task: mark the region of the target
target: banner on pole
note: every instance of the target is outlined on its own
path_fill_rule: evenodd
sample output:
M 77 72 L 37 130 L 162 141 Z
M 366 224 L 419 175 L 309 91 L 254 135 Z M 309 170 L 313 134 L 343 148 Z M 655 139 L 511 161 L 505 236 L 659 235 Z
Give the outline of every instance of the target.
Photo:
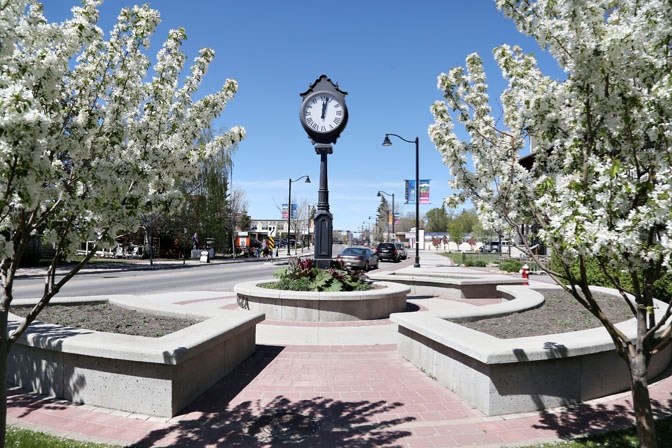
M 286 203 L 281 204 L 282 215 L 282 219 L 284 220 L 288 219 L 288 207 Z M 292 203 L 291 208 L 291 219 L 296 219 L 298 211 L 298 206 L 296 203 Z
M 419 204 L 430 204 L 430 179 L 419 179 L 419 188 L 416 189 L 415 180 L 405 180 L 405 197 L 406 203 L 415 203 L 416 199 L 416 191 L 419 191 Z

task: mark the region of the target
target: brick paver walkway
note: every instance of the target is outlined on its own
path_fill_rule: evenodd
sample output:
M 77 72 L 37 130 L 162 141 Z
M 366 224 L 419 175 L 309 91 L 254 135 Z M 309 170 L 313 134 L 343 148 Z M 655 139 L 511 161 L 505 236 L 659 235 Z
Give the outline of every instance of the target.
M 269 446 L 320 447 L 458 447 L 469 446 L 494 447 L 545 442 L 629 424 L 631 411 L 629 392 L 570 408 L 550 412 L 488 417 L 464 404 L 459 398 L 399 356 L 394 345 L 377 346 L 259 346 L 255 354 L 212 388 L 180 415 L 171 419 L 161 419 L 69 403 L 17 391 L 9 393 L 9 424 L 47 431 L 65 437 L 124 445 L 133 443 L 149 447 L 255 447 Z M 669 412 L 672 380 L 668 377 L 651 386 L 652 399 L 661 412 Z
M 394 343 L 344 345 L 345 335 L 339 342 L 319 345 L 281 344 L 267 340 L 277 334 L 294 334 L 318 326 L 332 337 L 339 328 L 352 339 L 352 335 L 367 334 L 363 326 L 380 329 L 391 324 L 388 319 L 374 322 L 360 322 L 321 324 L 264 322 L 257 328 L 266 338 L 253 355 L 176 417 L 164 419 L 70 403 L 17 390 L 10 391 L 8 402 L 8 423 L 70 438 L 115 444 L 154 447 L 343 447 L 416 447 L 429 448 L 521 446 L 566 439 L 599 431 L 632 425 L 632 409 L 628 392 L 585 403 L 566 409 L 491 417 L 471 408 L 455 395 L 399 356 Z M 672 413 L 672 376 L 669 372 L 650 386 L 651 399 L 659 415 Z M 211 303 L 217 307 L 231 307 L 236 298 L 229 294 L 221 297 L 183 300 L 183 304 Z

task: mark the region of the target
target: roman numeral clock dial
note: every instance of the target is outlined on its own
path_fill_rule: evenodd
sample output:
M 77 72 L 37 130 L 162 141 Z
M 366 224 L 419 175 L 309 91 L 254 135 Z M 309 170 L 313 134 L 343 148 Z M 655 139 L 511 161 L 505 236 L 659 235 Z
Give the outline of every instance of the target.
M 344 110 L 341 103 L 334 95 L 323 92 L 319 92 L 310 96 L 304 104 L 303 113 L 305 122 L 314 132 L 321 133 L 330 133 L 337 130 L 344 117 Z
M 348 123 L 348 111 L 344 100 L 347 93 L 341 90 L 323 74 L 315 83 L 310 86 L 309 90 L 301 94 L 303 98 L 300 109 L 300 120 L 304 129 L 314 144 L 334 144 Z

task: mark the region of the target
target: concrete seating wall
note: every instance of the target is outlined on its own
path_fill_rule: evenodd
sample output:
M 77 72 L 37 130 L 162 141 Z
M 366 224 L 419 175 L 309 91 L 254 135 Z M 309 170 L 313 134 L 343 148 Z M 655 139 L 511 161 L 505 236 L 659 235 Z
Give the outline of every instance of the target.
M 446 298 L 461 299 L 497 297 L 497 285 L 520 285 L 524 283 L 524 279 L 502 275 L 458 274 L 452 275 L 438 272 L 433 273 L 428 268 L 424 273 L 411 275 L 394 272 L 380 272 L 368 273 L 371 280 L 392 282 L 410 286 L 412 295 L 436 295 Z
M 178 317 L 196 318 L 202 320 L 190 327 L 159 338 L 155 338 L 105 333 L 38 323 L 34 323 L 11 350 L 9 358 L 8 381 L 25 389 L 75 402 L 153 416 L 170 417 L 175 415 L 254 352 L 256 340 L 256 324 L 264 319 L 263 313 L 237 313 L 233 311 L 216 311 L 208 314 L 190 313 L 182 306 L 162 306 L 140 310 Z M 116 305 L 139 309 L 137 297 L 119 297 L 109 301 Z M 18 324 L 18 316 L 10 315 L 10 326 Z M 67 303 L 68 299 L 58 299 L 53 303 Z
M 437 381 L 486 414 L 490 416 L 538 410 L 567 405 L 629 390 L 629 377 L 625 363 L 617 355 L 607 332 L 602 327 L 576 332 L 512 339 L 500 339 L 462 326 L 450 320 L 474 320 L 460 310 L 460 314 L 405 313 L 390 315 L 391 320 L 399 325 L 398 350 L 400 354 Z M 654 377 L 666 369 L 672 358 L 672 348 L 668 346 L 654 357 L 650 365 L 650 377 Z M 513 286 L 499 286 L 500 294 L 515 297 L 536 294 L 527 287 Z M 497 315 L 501 315 L 502 309 L 515 303 L 517 298 L 508 303 L 478 307 L 482 317 L 495 308 Z M 626 334 L 635 337 L 636 323 L 633 319 L 617 325 Z M 534 300 L 529 297 L 525 300 L 531 305 Z

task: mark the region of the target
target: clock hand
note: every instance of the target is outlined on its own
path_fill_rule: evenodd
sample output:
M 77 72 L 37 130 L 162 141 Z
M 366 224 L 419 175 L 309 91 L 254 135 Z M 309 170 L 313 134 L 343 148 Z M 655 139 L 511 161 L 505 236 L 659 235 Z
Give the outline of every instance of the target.
M 327 105 L 329 100 L 327 97 L 327 99 L 323 101 L 322 107 L 321 118 L 323 121 L 325 118 Z

